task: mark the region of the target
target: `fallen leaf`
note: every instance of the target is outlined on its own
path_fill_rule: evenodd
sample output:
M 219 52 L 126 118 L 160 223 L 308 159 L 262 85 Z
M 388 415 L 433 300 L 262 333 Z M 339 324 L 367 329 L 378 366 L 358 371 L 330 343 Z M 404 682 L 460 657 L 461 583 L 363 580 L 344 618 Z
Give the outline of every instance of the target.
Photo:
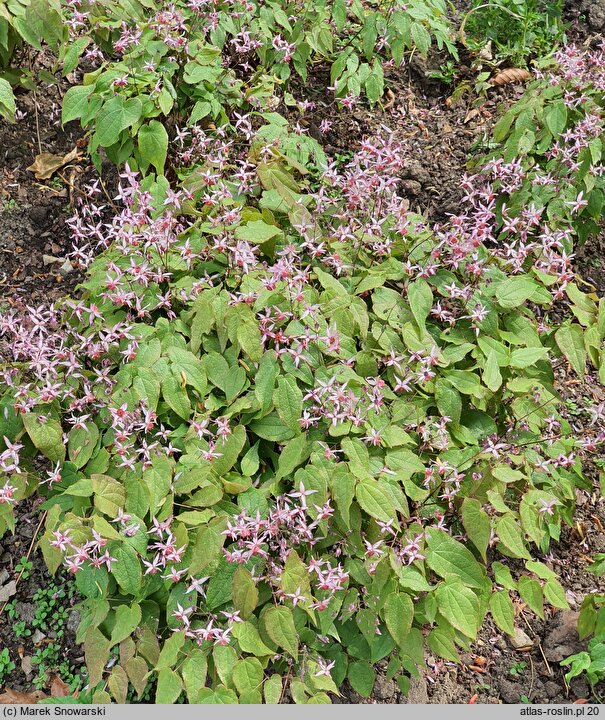
M 78 157 L 78 148 L 74 147 L 70 152 L 64 155 L 59 155 L 48 153 L 41 153 L 36 156 L 33 164 L 28 167 L 27 170 L 33 172 L 36 178 L 40 180 L 48 179 L 60 168 Z
M 51 697 L 57 698 L 58 697 L 65 697 L 70 695 L 71 693 L 70 689 L 66 683 L 56 674 L 53 674 L 49 676 L 50 682 L 50 687 Z
M 42 700 L 47 698 L 46 694 L 38 690 L 28 693 L 13 690 L 6 688 L 5 692 L 0 695 L 0 704 L 35 704 Z
M 5 602 L 9 600 L 12 596 L 16 594 L 17 589 L 16 582 L 12 580 L 4 586 L 0 588 L 0 602 Z
M 492 86 L 501 86 L 516 82 L 524 82 L 532 77 L 531 73 L 525 69 L 515 68 L 507 68 L 498 73 L 489 81 Z
M 468 123 L 475 118 L 480 114 L 480 110 L 476 108 L 473 108 L 468 111 L 463 121 L 464 125 Z
M 392 90 L 391 91 L 388 87 L 385 93 L 384 97 L 386 100 L 383 106 L 384 110 L 390 109 L 395 103 L 396 97 Z

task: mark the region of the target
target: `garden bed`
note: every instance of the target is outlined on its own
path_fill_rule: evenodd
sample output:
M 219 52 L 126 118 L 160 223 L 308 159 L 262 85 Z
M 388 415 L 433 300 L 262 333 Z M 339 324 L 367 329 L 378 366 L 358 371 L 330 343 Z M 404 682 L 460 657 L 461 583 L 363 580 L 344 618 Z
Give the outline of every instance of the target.
M 582 676 L 566 684 L 560 661 L 585 648 L 576 631 L 577 612 L 586 594 L 603 591 L 603 582 L 587 572 L 593 555 L 605 552 L 605 508 L 599 487 L 597 470 L 588 468 L 587 477 L 594 483 L 593 491 L 576 491 L 577 508 L 573 528 L 564 528 L 560 542 L 553 542 L 543 562 L 558 574 L 571 610 L 548 608 L 542 621 L 520 603 L 515 606 L 518 637 L 508 639 L 490 619 L 483 626 L 469 652 L 462 653 L 460 665 L 428 654 L 428 668 L 419 679 L 412 679 L 407 697 L 395 682 L 387 679 L 385 664 L 379 664 L 377 680 L 370 698 L 361 697 L 346 681 L 334 702 L 376 702 L 489 703 L 594 701 L 604 694 L 602 687 L 594 692 Z M 452 95 L 452 88 L 431 77 L 425 61 L 417 60 L 388 77 L 390 93 L 385 107 L 342 109 L 324 99 L 330 71 L 316 67 L 306 83 L 293 82 L 290 90 L 295 99 L 315 102 L 315 107 L 300 114 L 284 103 L 277 108 L 321 143 L 327 154 L 344 166 L 362 139 L 386 133 L 407 150 L 399 188 L 410 210 L 421 214 L 430 222 L 445 223 L 449 215 L 456 213 L 463 194 L 460 180 L 474 160 L 488 150 L 494 122 L 524 93 L 521 83 L 488 90 L 480 107 L 473 107 L 477 96 L 473 85 L 477 71 L 463 58 L 458 69 L 460 81 L 468 81 L 468 92 Z M 38 181 L 27 168 L 40 151 L 61 155 L 79 146 L 80 131 L 71 123 L 61 130 L 56 113 L 60 98 L 49 92 L 18 96 L 19 109 L 27 115 L 15 125 L 1 124 L 0 147 L 7 148 L 0 176 L 0 303 L 16 310 L 46 304 L 72 292 L 83 276 L 67 259 L 73 241 L 66 222 L 79 198 L 86 196 L 86 184 L 96 179 L 83 151 L 50 180 Z M 41 513 L 36 500 L 19 504 L 16 514 L 17 534 L 0 539 L 0 597 L 4 590 L 9 607 L 0 618 L 0 633 L 16 666 L 1 679 L 6 689 L 26 692 L 41 690 L 50 694 L 53 675 L 62 672 L 65 684 L 77 683 L 77 674 L 83 671 L 84 651 L 74 642 L 78 618 L 73 606 L 78 598 L 70 576 L 55 575 L 57 608 L 61 610 L 61 638 L 54 630 L 35 627 L 39 604 L 48 600 L 36 595 L 39 589 L 53 586 L 36 543 Z M 593 372 L 578 380 L 567 365 L 562 364 L 556 384 L 566 403 L 563 415 L 581 431 L 578 408 L 603 402 L 603 392 Z M 592 292 L 605 296 L 605 267 L 601 236 L 596 235 L 578 255 L 574 271 L 593 284 Z M 109 193 L 103 201 L 111 208 L 115 190 L 114 171 L 102 174 Z M 48 646 L 47 680 L 36 676 L 37 659 Z M 577 18 L 572 30 L 581 41 L 590 34 Z M 509 560 L 511 570 L 523 570 L 522 561 Z

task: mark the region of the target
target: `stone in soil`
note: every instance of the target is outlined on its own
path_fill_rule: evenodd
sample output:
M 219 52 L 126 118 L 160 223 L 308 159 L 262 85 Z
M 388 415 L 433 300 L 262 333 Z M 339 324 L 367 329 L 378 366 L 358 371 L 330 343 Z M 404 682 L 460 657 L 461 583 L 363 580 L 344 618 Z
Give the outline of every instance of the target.
M 605 0 L 583 0 L 580 4 L 581 11 L 585 13 L 590 29 L 596 31 L 601 31 L 605 30 Z
M 579 640 L 577 625 L 579 613 L 574 611 L 566 611 L 562 610 L 556 614 L 548 630 L 543 643 L 543 647 L 546 658 L 551 662 L 558 662 L 578 652 L 582 649 L 582 645 Z
M 532 647 L 534 643 L 533 641 L 525 631 L 520 628 L 516 628 L 513 636 L 508 639 L 510 643 L 513 648 L 518 649 Z

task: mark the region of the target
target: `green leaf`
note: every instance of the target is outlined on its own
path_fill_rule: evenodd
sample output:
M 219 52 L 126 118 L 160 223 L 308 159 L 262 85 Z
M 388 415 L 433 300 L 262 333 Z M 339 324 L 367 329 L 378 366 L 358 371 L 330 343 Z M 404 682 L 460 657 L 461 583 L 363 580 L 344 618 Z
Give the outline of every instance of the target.
M 439 613 L 455 628 L 471 639 L 475 639 L 481 620 L 479 601 L 476 595 L 459 580 L 451 580 L 439 585 L 434 593 Z
M 499 629 L 513 637 L 515 631 L 514 622 L 514 609 L 508 590 L 502 590 L 493 593 L 490 599 L 489 607 L 492 616 Z
M 542 619 L 544 619 L 543 596 L 543 592 L 540 583 L 528 576 L 522 575 L 518 581 L 518 590 L 522 600 L 528 605 L 530 609 Z
M 52 417 L 45 415 L 33 412 L 24 414 L 22 418 L 23 423 L 28 434 L 35 447 L 46 457 L 53 463 L 62 462 L 65 458 L 65 446 L 63 442 L 63 436 L 61 427 L 58 421 Z
M 460 394 L 452 385 L 442 378 L 438 378 L 435 383 L 435 398 L 437 407 L 442 417 L 449 417 L 454 424 L 459 424 L 462 408 L 462 402 Z
M 111 573 L 124 593 L 130 595 L 137 596 L 140 591 L 142 582 L 142 571 L 140 562 L 135 550 L 130 545 L 123 543 L 111 542 L 109 547 L 110 555 L 116 560 L 112 564 L 111 569 Z
M 282 606 L 275 606 L 269 608 L 264 615 L 264 621 L 267 633 L 270 639 L 277 645 L 285 649 L 293 658 L 297 659 L 298 655 L 298 636 L 295 627 L 292 612 L 289 608 Z
M 583 379 L 586 369 L 586 350 L 584 342 L 584 334 L 582 328 L 576 324 L 560 327 L 555 334 L 555 339 L 561 351 L 579 377 Z
M 96 120 L 96 130 L 93 136 L 93 143 L 102 147 L 108 147 L 117 142 L 122 131 L 133 125 L 139 120 L 142 110 L 142 102 L 137 98 L 132 98 L 125 100 L 122 95 L 117 95 L 106 102 L 103 106 Z
M 177 673 L 170 669 L 164 669 L 159 672 L 158 676 L 155 703 L 158 704 L 174 704 L 179 697 L 182 691 L 182 686 L 181 679 Z
M 188 420 L 192 412 L 192 408 L 190 399 L 182 384 L 182 380 L 179 379 L 171 372 L 162 377 L 161 383 L 162 395 L 169 407 L 180 417 L 185 420 Z
M 454 662 L 461 662 L 455 645 L 451 637 L 442 629 L 436 628 L 430 632 L 427 638 L 427 645 L 431 651 L 443 659 Z
M 264 682 L 263 691 L 265 702 L 265 704 L 279 704 L 282 696 L 282 677 L 278 674 L 273 674 Z
M 555 139 L 558 139 L 565 129 L 567 122 L 567 111 L 566 106 L 563 100 L 557 100 L 544 110 L 544 120 L 546 125 Z
M 489 517 L 486 512 L 482 509 L 481 504 L 477 499 L 465 498 L 462 504 L 462 522 L 469 538 L 480 553 L 484 561 L 486 561 L 486 553 L 491 534 L 491 522 Z
M 301 593 L 307 599 L 300 602 L 300 606 L 304 608 L 308 607 L 311 596 L 310 576 L 307 567 L 298 554 L 293 548 L 289 553 L 282 572 L 280 582 L 282 591 L 287 594 Z
M 350 511 L 352 502 L 355 495 L 355 480 L 345 467 L 341 465 L 332 474 L 329 479 L 329 485 L 330 493 L 335 501 L 337 510 L 342 516 L 346 525 L 349 526 L 350 520 Z
M 101 682 L 103 676 L 103 672 L 108 661 L 111 647 L 111 642 L 95 627 L 90 627 L 87 632 L 84 641 L 84 650 L 88 679 L 92 687 Z
M 224 389 L 226 400 L 230 403 L 242 392 L 246 384 L 247 377 L 243 368 L 239 366 L 232 366 L 224 379 Z
M 530 298 L 539 287 L 538 283 L 525 277 L 520 276 L 509 278 L 498 284 L 496 298 L 499 305 L 504 308 L 515 308 L 521 306 L 526 300 Z
M 548 351 L 546 348 L 532 347 L 530 348 L 524 348 L 515 350 L 511 353 L 510 366 L 513 367 L 522 369 L 533 365 L 540 360 L 545 359 L 548 355 Z
M 233 627 L 233 637 L 237 640 L 242 652 L 249 653 L 259 657 L 265 657 L 275 654 L 275 651 L 268 647 L 262 640 L 256 627 L 249 622 L 235 623 Z
M 427 541 L 427 562 L 430 568 L 445 579 L 458 578 L 468 587 L 481 589 L 484 585 L 484 581 L 486 576 L 484 568 L 480 565 L 471 552 L 463 545 L 442 531 L 431 529 L 430 536 Z
M 141 607 L 136 603 L 130 605 L 121 605 L 116 608 L 115 615 L 115 622 L 112 630 L 111 639 L 112 646 L 117 644 L 131 635 L 138 626 L 141 620 Z
M 151 120 L 148 125 L 143 125 L 139 130 L 137 136 L 139 151 L 146 167 L 150 164 L 154 166 L 159 175 L 163 175 L 166 159 L 169 141 L 167 132 L 163 124 L 156 120 Z
M 492 569 L 494 573 L 495 582 L 499 585 L 501 585 L 505 588 L 515 591 L 517 590 L 517 584 L 514 580 L 508 567 L 500 562 L 493 562 Z
M 65 124 L 86 114 L 89 104 L 89 98 L 93 92 L 92 86 L 73 86 L 68 89 L 63 99 L 62 110 L 62 124 Z
M 279 373 L 279 369 L 274 351 L 268 351 L 262 357 L 258 369 L 255 376 L 254 389 L 255 394 L 263 410 L 269 409 L 272 406 L 275 383 Z
M 128 677 L 124 668 L 120 665 L 114 665 L 111 672 L 108 682 L 109 689 L 116 703 L 121 704 L 125 704 L 128 690 Z
M 347 676 L 351 685 L 356 692 L 363 697 L 368 698 L 372 693 L 374 687 L 376 676 L 374 669 L 368 662 L 358 661 L 350 664 L 348 670 Z
M 235 231 L 235 235 L 236 239 L 250 242 L 258 244 L 262 244 L 275 237 L 283 235 L 282 230 L 274 225 L 268 224 L 262 220 L 255 220 L 238 226 Z
M 414 614 L 414 606 L 410 597 L 406 594 L 391 594 L 387 599 L 384 610 L 385 621 L 388 629 L 391 635 L 399 647 L 401 647 L 408 635 L 412 625 Z
M 123 485 L 112 477 L 101 474 L 94 474 L 91 479 L 94 496 L 94 506 L 101 512 L 107 515 L 113 519 L 118 515 L 118 511 L 124 507 L 126 496 L 125 490 Z
M 237 662 L 233 669 L 233 682 L 240 695 L 244 695 L 259 692 L 263 681 L 263 667 L 257 658 L 246 658 Z
M 236 564 L 228 562 L 222 557 L 217 569 L 216 569 L 209 582 L 206 595 L 206 604 L 209 609 L 213 610 L 232 600 L 232 590 L 233 576 L 237 568 Z
M 529 561 L 525 564 L 527 569 L 535 574 L 542 579 L 547 580 L 557 580 L 557 574 L 546 565 L 538 561 Z
M 425 322 L 433 305 L 433 294 L 430 287 L 422 278 L 411 283 L 408 287 L 407 293 L 411 311 L 419 328 L 424 331 L 426 327 Z
M 356 488 L 355 495 L 357 501 L 362 509 L 372 517 L 383 522 L 396 519 L 397 513 L 393 500 L 389 492 L 377 481 L 369 479 L 364 479 L 359 482 Z
M 546 601 L 548 602 L 554 607 L 562 609 L 569 609 L 569 605 L 567 601 L 564 589 L 558 581 L 554 579 L 548 579 L 543 587 L 543 591 Z
M 84 36 L 75 39 L 71 39 L 67 50 L 63 59 L 62 75 L 65 77 L 73 71 L 78 65 L 80 57 L 86 48 L 92 40 L 92 38 L 88 36 Z
M 3 78 L 0 78 L 0 113 L 10 121 L 8 122 L 15 122 L 16 104 L 12 88 L 9 82 Z
M 259 451 L 259 442 L 255 442 L 245 454 L 242 458 L 240 464 L 243 475 L 250 477 L 254 476 L 257 473 L 260 466 Z
M 303 402 L 302 397 L 302 393 L 297 384 L 296 379 L 291 375 L 278 378 L 277 387 L 273 394 L 273 401 L 279 416 L 287 427 L 293 431 L 300 431 L 300 426 L 299 421 L 302 415 Z
M 207 659 L 205 654 L 201 649 L 193 648 L 188 651 L 188 655 L 181 668 L 181 674 L 187 698 L 190 704 L 194 704 L 197 700 L 200 689 L 204 687 L 207 674 Z
M 501 387 L 503 379 L 499 369 L 498 357 L 495 352 L 491 351 L 488 354 L 483 371 L 483 380 L 485 384 L 492 392 L 496 392 Z
M 246 428 L 242 425 L 237 425 L 227 437 L 221 442 L 217 443 L 217 451 L 221 453 L 221 456 L 215 459 L 212 466 L 215 473 L 219 476 L 224 476 L 235 464 L 246 442 Z
M 239 611 L 242 618 L 246 619 L 252 614 L 258 603 L 258 590 L 250 572 L 241 565 L 233 575 L 232 582 L 232 598 L 235 609 Z
M 173 347 L 169 347 L 166 353 L 171 362 L 171 369 L 175 377 L 180 377 L 181 383 L 188 385 L 196 389 L 203 398 L 207 391 L 208 384 L 204 368 L 199 358 L 189 351 L 181 348 Z
M 202 688 L 199 693 L 197 703 L 200 704 L 211 704 L 215 705 L 220 704 L 237 704 L 238 702 L 237 695 L 233 690 L 226 688 L 222 685 L 220 685 L 213 690 L 209 688 Z
M 431 37 L 427 29 L 419 22 L 413 22 L 411 25 L 411 33 L 414 44 L 422 55 L 427 55 L 431 44 Z
M 274 479 L 277 481 L 284 477 L 291 475 L 296 468 L 303 463 L 308 456 L 310 451 L 310 445 L 305 434 L 301 434 L 296 436 L 287 442 L 281 451 L 278 462 L 278 468 Z
M 159 670 L 174 668 L 178 662 L 181 650 L 185 642 L 185 636 L 183 632 L 175 632 L 165 641 L 154 669 Z
M 13 18 L 12 23 L 20 35 L 29 44 L 36 48 L 41 50 L 41 41 L 45 41 L 54 51 L 63 40 L 65 29 L 60 13 L 54 5 L 46 0 L 31 0 L 26 6 L 26 12 Z
M 222 534 L 225 529 L 226 521 L 221 519 L 199 529 L 196 537 L 190 569 L 191 574 L 195 575 L 199 574 L 207 567 L 217 560 L 221 555 L 221 550 L 225 541 L 225 535 Z
M 99 429 L 95 423 L 89 422 L 83 427 L 75 427 L 70 430 L 68 437 L 68 453 L 70 459 L 78 469 L 84 467 L 91 458 L 96 446 L 99 436 Z
M 152 458 L 152 466 L 143 472 L 143 482 L 149 492 L 150 508 L 151 514 L 155 515 L 160 508 L 164 505 L 169 494 L 172 481 L 172 462 L 168 457 L 159 455 Z
M 507 555 L 514 558 L 518 558 L 531 559 L 525 543 L 522 531 L 519 525 L 512 514 L 507 514 L 500 518 L 495 525 L 495 531 Z
M 237 329 L 237 340 L 241 347 L 245 356 L 254 362 L 259 361 L 263 355 L 262 338 L 260 330 L 256 323 L 252 323 L 244 322 L 239 325 Z
M 367 447 L 359 439 L 355 438 L 352 439 L 346 438 L 341 442 L 341 446 L 347 457 L 350 470 L 355 477 L 362 479 L 366 479 L 371 475 L 370 468 L 370 460 Z

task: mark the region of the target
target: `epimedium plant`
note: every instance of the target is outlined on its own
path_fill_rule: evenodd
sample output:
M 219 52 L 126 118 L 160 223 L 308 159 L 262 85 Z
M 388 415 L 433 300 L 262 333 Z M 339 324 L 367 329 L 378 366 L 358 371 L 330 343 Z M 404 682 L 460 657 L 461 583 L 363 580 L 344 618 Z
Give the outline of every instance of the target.
M 15 360 L 3 370 L 7 391 L 2 399 L 0 468 L 8 476 L 0 493 L 0 521 L 11 528 L 13 503 L 38 487 L 31 459 L 39 451 L 53 464 L 42 486 L 49 516 L 41 546 L 50 569 L 66 564 L 84 598 L 77 641 L 83 641 L 94 702 L 127 699 L 131 686 L 140 697 L 154 678 L 156 702 L 231 702 L 327 702 L 346 679 L 364 697 L 372 694 L 375 662 L 388 659 L 388 674 L 405 690 L 424 660 L 425 649 L 449 662 L 470 645 L 488 611 L 502 632 L 514 634 L 514 599 L 519 598 L 542 618 L 545 604 L 567 608 L 566 596 L 552 569 L 529 553 L 544 555 L 573 515 L 576 488 L 589 488 L 580 463 L 605 437 L 594 424 L 580 437 L 559 413 L 552 362 L 568 360 L 578 373 L 593 359 L 572 321 L 551 328 L 545 315 L 562 292 L 581 309 L 590 298 L 579 291 L 562 244 L 537 242 L 551 221 L 525 207 L 513 232 L 518 254 L 498 244 L 496 183 L 517 164 L 491 163 L 483 175 L 465 179 L 464 211 L 443 227 L 430 228 L 396 193 L 406 150 L 389 138 L 365 141 L 343 172 L 328 164 L 312 191 L 300 160 L 312 164 L 311 141 L 274 129 L 254 139 L 251 117 L 237 119 L 251 145 L 194 127 L 177 138 L 180 187 L 150 173 L 142 182 L 129 167 L 121 175 L 122 212 L 108 225 L 99 224 L 101 207 L 86 205 L 71 224 L 79 245 L 74 258 L 88 268 L 81 299 L 0 317 L 0 329 Z M 526 569 L 513 575 L 505 558 L 522 560 Z M 599 305 L 594 314 L 601 344 L 605 335 Z M 593 410 L 595 423 L 602 420 L 602 407 Z
M 601 226 L 605 182 L 603 156 L 605 85 L 605 45 L 592 48 L 564 47 L 542 63 L 542 69 L 536 70 L 537 79 L 531 83 L 522 98 L 505 113 L 494 127 L 493 138 L 500 144 L 495 154 L 505 163 L 515 160 L 518 168 L 495 185 L 501 197 L 500 222 L 504 237 L 519 214 L 519 208 L 531 206 L 553 223 L 565 228 L 565 237 L 561 238 L 567 252 L 572 252 L 574 239 L 582 243 Z
M 127 162 L 145 171 L 151 164 L 162 175 L 168 138 L 163 118 L 170 118 L 168 124 L 224 124 L 235 108 L 260 109 L 273 97 L 275 84 L 285 85 L 291 76 L 291 67 L 305 81 L 309 65 L 330 62 L 332 89 L 339 101 L 351 108 L 362 92 L 374 104 L 384 95 L 384 70 L 402 63 L 407 52 L 427 53 L 433 39 L 455 56 L 454 37 L 443 0 L 411 0 L 405 3 L 391 2 L 370 11 L 358 0 L 315 3 L 301 10 L 298 3 L 220 2 L 207 14 L 207 1 L 176 2 L 169 7 L 152 1 L 117 4 L 109 2 L 65 3 L 72 40 L 63 58 L 65 75 L 77 68 L 81 56 L 100 65 L 96 71 L 84 74 L 83 83 L 68 90 L 63 104 L 63 123 L 77 119 L 91 132 L 89 148 L 97 166 L 101 160 L 97 149 L 104 147 L 110 159 L 119 164 Z
M 32 74 L 23 67 L 10 67 L 15 51 L 24 44 L 39 50 L 44 44 L 56 53 L 67 35 L 67 30 L 62 20 L 60 0 L 9 0 L 0 4 L 0 115 L 11 122 L 15 121 L 16 104 L 12 86 L 18 83 L 33 90 L 36 86 Z M 38 71 L 47 79 L 55 80 L 52 76 L 44 71 Z
M 584 674 L 597 698 L 595 688 L 605 677 L 605 594 L 594 592 L 584 598 L 580 611 L 578 622 L 578 631 L 580 639 L 591 638 L 588 643 L 587 649 L 569 657 L 562 661 L 561 665 L 570 667 L 565 677 L 568 682 L 573 678 Z M 593 565 L 588 570 L 598 578 L 602 577 L 605 571 L 605 554 L 600 553 L 595 556 Z

